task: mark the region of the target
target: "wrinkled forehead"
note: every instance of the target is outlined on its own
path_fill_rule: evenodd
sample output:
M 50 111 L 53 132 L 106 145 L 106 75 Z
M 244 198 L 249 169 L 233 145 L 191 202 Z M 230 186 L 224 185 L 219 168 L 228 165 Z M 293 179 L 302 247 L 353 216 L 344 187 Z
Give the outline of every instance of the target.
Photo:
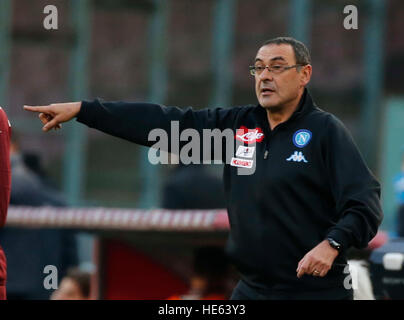
M 288 44 L 279 44 L 281 45 L 274 44 L 270 44 L 261 47 L 258 51 L 255 60 L 267 64 L 275 62 L 281 62 L 286 63 L 291 65 L 296 63 L 295 55 L 292 46 Z

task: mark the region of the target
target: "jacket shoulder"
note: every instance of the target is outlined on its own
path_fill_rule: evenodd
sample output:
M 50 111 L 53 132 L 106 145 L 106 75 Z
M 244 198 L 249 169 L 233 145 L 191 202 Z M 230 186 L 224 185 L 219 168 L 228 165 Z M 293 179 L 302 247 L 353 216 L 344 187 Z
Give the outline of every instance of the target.
M 257 108 L 261 108 L 260 106 L 252 105 L 237 105 L 239 106 L 234 106 L 224 109 L 220 109 L 222 110 L 226 110 L 232 114 L 234 120 L 238 119 L 242 119 L 247 117 L 256 112 Z
M 311 114 L 311 120 L 316 122 L 315 123 L 323 128 L 327 131 L 329 130 L 333 130 L 338 129 L 347 130 L 347 129 L 341 120 L 335 115 L 329 112 L 325 111 L 319 107 L 315 107 L 312 113 Z

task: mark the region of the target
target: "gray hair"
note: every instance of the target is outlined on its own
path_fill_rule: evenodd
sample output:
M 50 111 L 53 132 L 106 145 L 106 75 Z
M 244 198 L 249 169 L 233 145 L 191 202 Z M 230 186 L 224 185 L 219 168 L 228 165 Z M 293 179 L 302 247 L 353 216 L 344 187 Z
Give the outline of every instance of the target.
M 300 64 L 304 65 L 311 64 L 311 59 L 309 51 L 307 47 L 301 42 L 291 37 L 277 37 L 272 39 L 271 39 L 264 42 L 261 47 L 268 45 L 274 44 L 279 45 L 284 44 L 288 44 L 292 46 L 295 55 L 296 63 L 296 64 Z

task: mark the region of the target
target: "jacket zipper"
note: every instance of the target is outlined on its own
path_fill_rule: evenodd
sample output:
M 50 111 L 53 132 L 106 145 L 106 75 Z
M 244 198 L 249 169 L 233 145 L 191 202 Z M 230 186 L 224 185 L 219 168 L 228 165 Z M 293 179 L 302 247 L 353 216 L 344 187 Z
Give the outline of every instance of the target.
M 265 139 L 265 146 L 264 159 L 265 161 L 268 157 L 269 153 L 269 142 L 271 135 L 271 131 L 266 129 L 269 129 L 266 127 L 264 128 L 266 136 Z
M 263 124 L 263 130 L 265 135 L 264 140 L 265 146 L 264 157 L 263 157 L 265 161 L 268 157 L 269 153 L 269 145 L 271 134 L 272 133 L 270 129 L 269 124 L 267 119 L 266 118 Z
M 270 138 L 272 138 L 276 132 L 280 130 L 278 129 L 282 127 L 286 124 L 284 123 L 280 123 L 280 124 L 273 129 L 274 130 L 269 129 L 269 124 L 266 125 L 264 129 L 265 130 L 267 135 L 265 145 L 264 159 L 265 161 L 268 157 L 269 153 L 269 146 Z
M 265 145 L 264 160 L 268 159 L 269 151 L 269 143 L 270 137 L 272 137 L 275 133 L 280 128 L 284 127 L 287 123 L 289 123 L 297 118 L 297 115 L 295 111 L 288 120 L 279 124 L 272 130 L 271 130 L 266 116 L 265 115 L 264 126 L 264 131 L 266 135 L 265 139 L 266 139 Z M 303 111 L 300 111 L 299 117 L 300 116 L 301 116 Z M 298 108 L 300 107 L 300 103 L 299 102 Z

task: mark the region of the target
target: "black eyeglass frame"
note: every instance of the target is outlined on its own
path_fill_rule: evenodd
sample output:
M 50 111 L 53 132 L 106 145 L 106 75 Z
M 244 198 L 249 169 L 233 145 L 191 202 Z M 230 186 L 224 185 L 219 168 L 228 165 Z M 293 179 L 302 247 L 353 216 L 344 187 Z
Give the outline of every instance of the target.
M 282 73 L 287 70 L 298 67 L 302 66 L 306 66 L 308 64 L 294 64 L 296 65 L 288 66 L 277 66 L 281 68 L 279 69 L 275 69 L 277 71 L 281 71 L 279 72 L 274 72 L 274 71 L 273 67 L 271 67 L 267 65 L 263 68 L 261 72 L 258 73 L 258 75 L 262 73 L 265 70 L 263 69 L 268 69 L 268 71 L 275 74 L 279 74 Z M 256 68 L 258 67 L 256 66 L 249 66 L 250 74 L 254 76 L 257 74 Z

